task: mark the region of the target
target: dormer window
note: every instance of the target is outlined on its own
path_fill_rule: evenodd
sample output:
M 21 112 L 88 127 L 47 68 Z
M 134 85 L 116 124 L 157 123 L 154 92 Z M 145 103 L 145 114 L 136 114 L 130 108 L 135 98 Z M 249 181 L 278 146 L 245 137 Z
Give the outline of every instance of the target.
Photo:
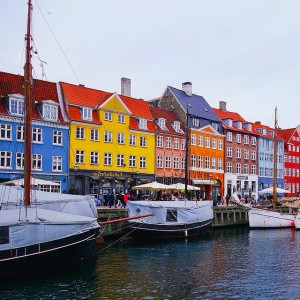
M 197 118 L 192 118 L 192 126 L 195 127 L 200 127 L 200 120 Z
M 265 135 L 266 135 L 267 131 L 264 127 L 262 130 L 262 134 Z
M 44 103 L 43 106 L 43 116 L 44 120 L 53 121 L 57 121 L 58 117 L 58 107 L 57 105 L 47 104 Z
M 219 125 L 216 123 L 212 123 L 212 126 L 217 132 L 219 128 Z
M 82 110 L 82 119 L 85 120 L 92 120 L 92 109 L 90 108 L 83 107 Z
M 16 98 L 10 98 L 9 101 L 9 113 L 12 115 L 23 116 L 24 114 L 24 99 Z
M 225 119 L 223 120 L 225 124 L 229 127 L 232 127 L 232 122 L 233 124 L 232 119 Z
M 234 121 L 234 125 L 239 129 L 242 129 L 242 122 L 240 121 Z
M 140 118 L 138 122 L 139 124 L 139 128 L 142 129 L 147 129 L 147 120 L 143 118 Z
M 173 126 L 174 130 L 177 132 L 183 133 L 181 132 L 183 132 L 181 128 L 180 127 L 180 122 L 178 121 L 174 121 Z
M 166 126 L 166 120 L 163 118 L 159 118 L 157 122 L 159 126 L 162 130 L 168 130 Z

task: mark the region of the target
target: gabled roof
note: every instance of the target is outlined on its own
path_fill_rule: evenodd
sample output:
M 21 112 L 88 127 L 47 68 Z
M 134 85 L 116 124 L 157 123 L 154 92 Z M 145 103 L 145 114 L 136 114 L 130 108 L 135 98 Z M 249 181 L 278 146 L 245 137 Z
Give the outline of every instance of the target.
M 265 138 L 269 138 L 273 139 L 273 135 L 272 135 L 267 132 L 271 131 L 274 131 L 274 129 L 268 126 L 264 125 L 260 123 L 251 123 L 252 125 L 253 132 L 258 135 Z M 264 134 L 257 129 L 266 129 L 266 134 Z
M 69 105 L 78 105 L 76 106 L 95 108 L 109 98 L 113 93 L 110 93 L 86 87 L 63 82 L 59 82 L 62 89 L 64 95 L 67 100 Z
M 0 96 L 4 97 L 10 94 L 18 94 L 23 95 L 24 76 L 4 72 L 0 72 Z M 56 83 L 35 79 L 33 79 L 33 84 L 32 95 L 33 101 L 37 102 L 41 102 L 45 100 L 52 100 L 59 104 L 58 94 L 57 93 Z M 33 119 L 42 119 L 36 105 L 33 105 Z M 0 114 L 7 114 L 7 110 L 4 106 L 2 101 L 0 101 Z M 60 109 L 59 108 L 58 118 L 60 122 L 64 122 Z
M 154 122 L 150 121 L 150 123 L 148 120 L 147 125 L 147 129 L 140 129 L 139 126 L 138 122 L 136 118 L 130 117 L 129 128 L 129 129 L 134 130 L 148 132 L 152 132 L 154 133 L 155 131 Z
M 288 129 L 282 129 L 278 130 L 278 135 L 287 143 L 289 143 L 296 130 L 296 128 L 292 128 Z
M 203 97 L 198 95 L 192 94 L 192 96 L 189 96 L 183 91 L 170 86 L 168 86 L 168 87 L 173 94 L 180 103 L 185 111 L 187 108 L 188 104 L 190 104 L 189 111 L 190 114 L 198 117 L 216 122 L 221 122 L 220 118 L 218 117 L 211 107 Z
M 175 112 L 170 111 L 154 107 L 150 107 L 150 110 L 154 118 L 157 119 L 162 118 L 166 120 L 166 124 L 165 124 L 168 130 L 163 130 L 156 124 L 155 123 L 156 132 L 170 133 L 175 134 L 185 134 L 184 131 L 185 133 L 184 127 L 183 129 L 184 125 L 180 120 L 176 114 Z M 182 132 L 176 132 L 174 128 L 171 123 L 175 122 L 173 121 L 177 121 L 181 123 L 181 127 Z

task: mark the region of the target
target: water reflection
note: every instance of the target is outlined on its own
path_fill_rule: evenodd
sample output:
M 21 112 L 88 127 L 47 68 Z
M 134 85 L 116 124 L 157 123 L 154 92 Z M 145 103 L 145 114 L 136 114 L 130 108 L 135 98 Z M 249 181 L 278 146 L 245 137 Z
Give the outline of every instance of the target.
M 300 274 L 300 268 L 298 259 L 299 249 L 299 233 L 292 230 L 272 230 L 250 231 L 246 228 L 229 228 L 225 229 L 214 230 L 212 234 L 199 239 L 193 239 L 155 243 L 115 244 L 87 263 L 68 269 L 63 269 L 58 272 L 48 274 L 44 276 L 37 276 L 24 281 L 1 284 L 0 293 L 1 299 L 148 299 L 298 299 L 298 288 L 297 279 Z

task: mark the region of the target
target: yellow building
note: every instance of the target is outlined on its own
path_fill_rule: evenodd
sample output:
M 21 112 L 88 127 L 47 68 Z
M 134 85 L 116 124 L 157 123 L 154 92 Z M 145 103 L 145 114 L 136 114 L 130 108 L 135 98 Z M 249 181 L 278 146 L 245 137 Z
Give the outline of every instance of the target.
M 65 110 L 70 123 L 70 188 L 79 190 L 80 194 L 91 194 L 98 197 L 109 192 L 127 192 L 134 185 L 154 180 L 155 166 L 154 156 L 155 142 L 155 133 L 153 119 L 147 102 L 129 97 L 65 83 L 60 83 Z

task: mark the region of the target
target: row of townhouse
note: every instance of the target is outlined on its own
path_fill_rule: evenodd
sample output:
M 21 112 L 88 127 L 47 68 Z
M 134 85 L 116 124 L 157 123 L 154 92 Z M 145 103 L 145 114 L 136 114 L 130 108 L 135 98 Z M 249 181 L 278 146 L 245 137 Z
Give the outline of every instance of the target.
M 243 197 L 257 197 L 260 189 L 272 186 L 273 171 L 273 141 L 274 129 L 263 125 L 259 122 L 252 123 L 245 120 L 237 113 L 227 111 L 225 102 L 221 100 L 219 108 L 212 108 L 203 97 L 192 93 L 192 86 L 190 82 L 183 83 L 182 90 L 167 86 L 161 97 L 148 101 L 132 98 L 130 94 L 130 79 L 122 78 L 121 85 L 121 95 L 63 82 L 53 83 L 34 79 L 33 97 L 34 101 L 34 109 L 32 131 L 32 166 L 35 177 L 56 182 L 59 186 L 44 186 L 43 190 L 88 194 L 99 196 L 108 192 L 125 192 L 130 190 L 133 186 L 155 180 L 167 184 L 182 182 L 187 174 L 190 183 L 201 187 L 197 196 L 206 199 L 216 199 L 217 195 L 231 195 L 236 191 Z M 0 182 L 6 181 L 22 177 L 24 156 L 23 143 L 23 132 L 24 100 L 22 94 L 23 76 L 0 72 Z M 288 188 L 292 195 L 299 194 L 299 149 L 300 143 L 299 130 L 295 129 L 280 130 L 277 148 L 277 186 Z

